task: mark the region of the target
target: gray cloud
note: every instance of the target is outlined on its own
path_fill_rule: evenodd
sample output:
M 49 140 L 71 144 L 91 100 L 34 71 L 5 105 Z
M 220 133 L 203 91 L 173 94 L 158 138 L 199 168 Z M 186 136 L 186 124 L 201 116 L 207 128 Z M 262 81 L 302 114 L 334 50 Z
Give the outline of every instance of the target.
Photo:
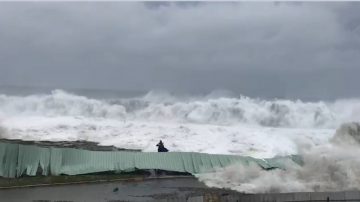
M 360 96 L 355 86 L 360 86 L 360 69 L 358 65 L 360 61 L 360 23 L 359 3 L 247 3 L 123 3 L 48 3 L 44 2 L 30 3 L 5 3 L 0 3 L 0 85 L 44 86 L 62 88 L 90 88 L 132 90 L 147 90 L 159 88 L 177 92 L 204 93 L 216 89 L 225 89 L 251 96 L 270 97 L 284 97 L 310 99 L 322 99 Z

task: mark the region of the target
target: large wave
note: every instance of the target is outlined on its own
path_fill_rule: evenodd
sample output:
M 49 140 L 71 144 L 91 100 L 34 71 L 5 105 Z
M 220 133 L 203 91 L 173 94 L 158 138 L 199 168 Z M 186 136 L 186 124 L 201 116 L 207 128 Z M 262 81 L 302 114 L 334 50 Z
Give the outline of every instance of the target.
M 289 192 L 328 191 L 339 191 L 358 190 L 360 186 L 360 170 L 359 166 L 360 160 L 360 123 L 347 123 L 342 125 L 336 132 L 334 136 L 329 143 L 317 146 L 312 146 L 305 142 L 300 143 L 299 148 L 305 165 L 300 166 L 291 161 L 288 161 L 284 170 L 278 169 L 265 171 L 257 165 L 244 166 L 242 165 L 233 165 L 223 169 L 219 169 L 216 173 L 206 174 L 199 174 L 197 177 L 208 185 L 217 187 L 234 189 L 238 191 L 254 193 L 281 192 Z
M 183 98 L 172 96 L 166 93 L 151 92 L 144 96 L 140 97 L 124 99 L 113 99 L 109 100 L 91 99 L 86 97 L 73 94 L 60 90 L 55 90 L 51 94 L 22 96 L 16 96 L 0 95 L 0 118 L 19 116 L 42 116 L 51 117 L 62 116 L 96 118 L 100 118 L 124 120 L 158 121 L 203 124 L 235 125 L 240 124 L 274 127 L 301 128 L 335 128 L 343 122 L 356 121 L 360 119 L 360 100 L 356 99 L 346 100 L 340 100 L 332 102 L 303 102 L 299 100 L 294 101 L 290 100 L 270 100 L 254 99 L 243 96 L 236 97 L 216 96 L 192 97 Z
M 278 155 L 302 154 L 306 163 L 304 167 L 289 164 L 287 170 L 264 171 L 256 167 L 243 167 L 235 165 L 213 174 L 197 176 L 209 185 L 227 187 L 246 192 L 297 191 L 313 191 L 350 189 L 360 186 L 358 163 L 359 165 L 359 124 L 342 125 L 333 138 L 335 131 L 343 122 L 360 121 L 360 99 L 339 100 L 331 102 L 320 101 L 316 102 L 305 102 L 298 100 L 273 99 L 273 100 L 256 99 L 243 96 L 236 96 L 217 92 L 204 96 L 175 96 L 165 92 L 153 91 L 145 95 L 131 98 L 105 99 L 94 99 L 60 90 L 56 90 L 49 94 L 21 96 L 0 95 L 0 137 L 14 139 L 58 141 L 70 141 L 83 140 L 97 142 L 101 144 L 145 151 L 157 151 L 155 146 L 161 138 L 170 151 L 186 151 L 225 154 L 247 155 L 260 158 L 271 157 Z

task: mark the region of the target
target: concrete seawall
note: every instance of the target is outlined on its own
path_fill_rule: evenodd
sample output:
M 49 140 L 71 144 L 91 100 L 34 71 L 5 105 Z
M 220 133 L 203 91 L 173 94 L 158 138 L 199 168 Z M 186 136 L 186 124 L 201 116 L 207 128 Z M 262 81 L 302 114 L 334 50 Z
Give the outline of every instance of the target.
M 237 196 L 229 196 L 223 197 L 221 201 L 230 201 L 263 202 L 324 202 L 328 201 L 335 202 L 360 202 L 360 191 L 344 191 L 342 192 L 310 192 L 288 193 L 282 193 L 260 194 L 247 195 Z
M 97 202 L 143 201 L 178 202 L 182 201 L 193 202 L 200 202 L 207 201 L 215 202 L 219 201 L 238 202 L 324 202 L 328 201 L 335 202 L 360 202 L 360 191 L 332 192 L 290 193 L 278 194 L 280 193 L 265 194 L 244 194 L 228 190 L 212 188 L 207 187 L 196 179 L 192 177 L 165 177 L 163 178 L 155 178 L 143 180 L 126 180 L 114 182 L 89 183 L 72 185 L 41 186 L 33 187 L 20 187 L 0 189 L 0 201 L 5 202 Z

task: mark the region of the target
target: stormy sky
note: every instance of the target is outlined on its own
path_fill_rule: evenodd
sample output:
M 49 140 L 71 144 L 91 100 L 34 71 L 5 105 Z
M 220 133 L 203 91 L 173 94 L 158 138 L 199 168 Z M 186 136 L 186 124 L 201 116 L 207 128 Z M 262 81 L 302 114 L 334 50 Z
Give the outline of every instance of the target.
M 246 3 L 242 2 L 234 3 L 129 3 L 121 2 L 105 3 L 85 2 L 81 3 L 27 2 L 1 2 L 0 7 L 0 86 L 38 86 L 54 88 L 86 88 L 147 91 L 153 89 L 163 89 L 171 92 L 192 93 L 207 93 L 217 89 L 226 89 L 235 93 L 256 97 L 268 97 L 314 99 L 328 99 L 352 97 L 360 97 L 360 3 L 355 2 L 291 3 Z

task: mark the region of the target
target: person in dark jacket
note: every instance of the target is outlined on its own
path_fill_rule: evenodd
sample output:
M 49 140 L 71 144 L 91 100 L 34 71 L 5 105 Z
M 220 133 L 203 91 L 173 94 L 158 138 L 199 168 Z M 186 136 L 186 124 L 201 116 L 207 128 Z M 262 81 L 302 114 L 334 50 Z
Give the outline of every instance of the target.
M 164 147 L 164 145 L 161 139 L 160 142 L 156 145 L 158 148 L 158 152 L 168 152 L 168 149 Z

